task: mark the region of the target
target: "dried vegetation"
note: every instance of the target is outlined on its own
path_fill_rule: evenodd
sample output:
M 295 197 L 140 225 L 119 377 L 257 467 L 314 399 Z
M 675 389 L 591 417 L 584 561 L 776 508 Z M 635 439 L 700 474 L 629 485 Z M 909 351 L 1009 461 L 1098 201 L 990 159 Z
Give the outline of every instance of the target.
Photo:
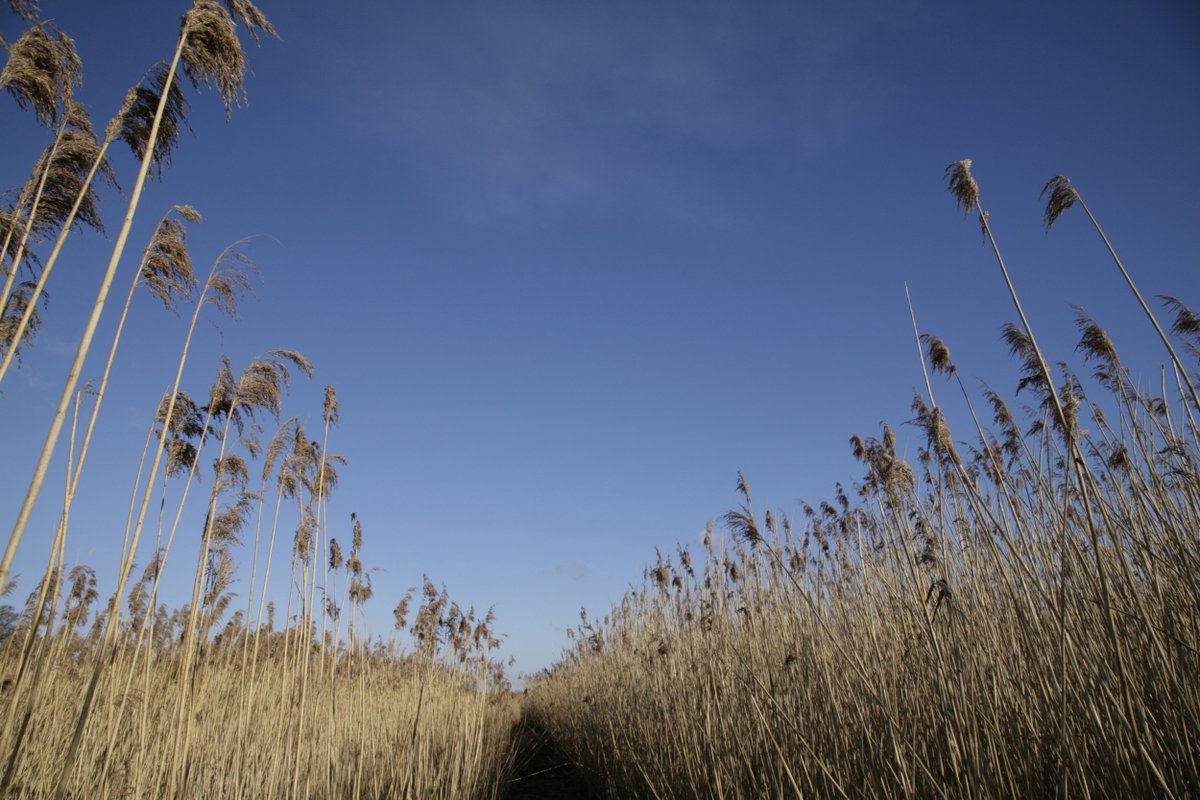
M 129 147 L 138 163 L 122 225 L 0 566 L 0 586 L 12 593 L 11 566 L 47 477 L 46 468 L 66 430 L 68 465 L 58 524 L 33 589 L 0 628 L 0 796 L 26 798 L 411 798 L 484 798 L 497 796 L 511 768 L 510 735 L 518 713 L 500 662 L 493 615 L 461 607 L 427 579 L 417 598 L 410 589 L 395 608 L 395 626 L 388 639 L 368 631 L 366 609 L 376 595 L 362 521 L 350 514 L 348 552 L 331 535 L 329 499 L 346 459 L 327 450 L 340 414 L 336 391 L 327 386 L 319 438 L 295 417 L 281 420 L 293 378 L 313 376 L 313 364 L 294 350 L 269 350 L 238 371 L 223 357 L 207 393 L 195 401 L 182 390 L 200 317 L 236 317 L 259 276 L 239 241 L 218 254 L 207 274 L 196 275 L 188 245 L 188 229 L 202 220 L 191 206 L 175 205 L 160 220 L 137 263 L 99 380 L 80 386 L 80 378 L 148 177 L 162 178 L 188 114 L 179 72 L 196 88 L 214 87 L 228 113 L 244 100 L 241 32 L 257 43 L 276 29 L 249 0 L 194 0 L 183 16 L 172 59 L 155 65 L 124 96 L 101 142 L 74 96 L 83 70 L 71 39 L 49 22 L 38 22 L 37 2 L 10 0 L 9 7 L 32 25 L 7 51 L 0 87 L 48 129 L 49 144 L 0 216 L 0 382 L 34 340 L 52 270 L 72 228 L 103 229 L 96 175 L 115 186 L 107 149 L 118 142 Z M 106 545 L 120 559 L 115 579 L 67 560 L 72 507 L 132 303 L 145 294 L 188 319 L 179 358 L 162 376 L 165 392 L 155 400 L 123 533 Z M 182 605 L 171 610 L 160 597 L 163 580 L 191 587 Z M 198 552 L 193 565 L 180 558 L 180 550 Z M 208 471 L 204 494 L 193 491 Z
M 998 249 L 968 160 L 948 167 L 949 189 L 961 210 L 978 214 L 1021 322 L 1004 327 L 1004 339 L 1022 368 L 1018 399 L 1033 399 L 1022 418 L 1000 394 L 985 388 L 981 403 L 970 396 L 943 340 L 917 335 L 928 391 L 912 403 L 921 445 L 912 464 L 901 458 L 892 429 L 850 443 L 866 472 L 853 488 L 796 515 L 756 511 L 744 476 L 735 485 L 744 502 L 723 518 L 726 536 L 710 527 L 700 551 L 659 555 L 642 582 L 599 620 L 584 615 L 561 662 L 531 684 L 526 722 L 550 733 L 568 758 L 587 767 L 596 795 L 615 798 L 766 797 L 1188 797 L 1200 794 L 1200 436 L 1192 381 L 1165 333 L 1170 359 L 1158 387 L 1137 386 L 1105 331 L 1080 311 L 1078 352 L 1092 372 L 1090 381 L 1060 363 L 1055 384 Z M 956 440 L 934 396 L 930 370 L 961 392 L 968 435 Z M 1167 297 L 1175 337 L 1194 356 L 1200 328 L 1185 304 Z M 1050 181 L 1047 227 L 1080 199 L 1069 180 Z M 1160 334 L 1162 329 L 1111 248 L 1121 274 Z

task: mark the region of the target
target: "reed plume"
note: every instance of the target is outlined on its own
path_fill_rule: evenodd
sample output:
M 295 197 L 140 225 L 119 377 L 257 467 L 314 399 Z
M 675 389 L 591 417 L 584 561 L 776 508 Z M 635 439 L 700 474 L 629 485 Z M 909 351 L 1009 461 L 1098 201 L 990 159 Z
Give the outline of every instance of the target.
M 73 205 L 59 225 L 59 234 L 35 287 L 29 296 L 35 300 L 42 291 L 58 259 L 77 214 L 82 211 L 89 219 L 96 215 L 88 209 L 95 206 L 92 182 L 99 173 L 111 184 L 116 184 L 106 156 L 109 147 L 117 140 L 122 140 L 130 146 L 139 162 L 144 157 L 150 129 L 165 85 L 168 65 L 161 64 L 146 75 L 141 82 L 127 93 L 120 108 L 106 128 L 104 138 L 95 151 L 91 166 L 76 192 Z M 153 149 L 151 160 L 152 174 L 159 175 L 177 141 L 186 108 L 181 91 L 173 83 L 162 103 L 163 110 L 157 148 Z M 14 325 L 14 332 L 7 339 L 13 342 L 12 348 L 19 346 L 26 326 L 34 323 L 33 314 L 27 305 L 21 319 Z M 78 122 L 74 125 L 81 130 L 84 146 L 96 138 Z M 0 381 L 4 377 L 12 361 L 8 355 L 0 368 Z M 63 130 L 69 133 L 72 120 L 68 119 Z M 59 191 L 59 195 L 66 197 L 70 192 Z M 38 215 L 37 219 L 46 220 L 46 215 Z M 82 115 L 83 123 L 87 122 L 86 115 Z M 82 175 L 82 164 L 77 172 Z M 67 104 L 70 111 L 74 104 Z
M 0 72 L 0 88 L 7 90 L 22 110 L 31 109 L 40 124 L 49 127 L 57 124 L 61 108 L 72 97 L 74 89 L 82 83 L 82 66 L 72 39 L 52 23 L 44 22 L 30 28 L 8 47 L 8 58 L 4 68 Z M 27 9 L 33 4 L 21 4 Z
M 162 89 L 137 176 L 133 185 L 122 227 L 118 233 L 102 282 L 80 342 L 30 483 L 0 564 L 0 586 L 6 581 L 14 558 L 37 499 L 66 414 L 66 410 L 77 383 L 127 239 L 151 165 L 153 154 L 168 102 L 175 69 L 181 62 L 185 72 L 194 83 L 213 83 L 221 96 L 228 115 L 243 86 L 245 60 L 229 14 L 209 0 L 197 0 L 183 19 L 178 43 Z M 64 771 L 64 776 L 74 757 L 73 752 Z M 248 7 L 248 0 L 243 0 L 242 9 Z
M 140 82 L 128 92 L 120 112 L 111 122 L 106 132 L 106 141 L 122 140 L 140 163 L 150 151 L 149 177 L 161 178 L 164 168 L 169 165 L 181 132 L 187 127 L 186 119 L 188 110 L 186 98 L 176 82 L 171 79 L 171 64 L 161 61 L 149 69 Z M 153 141 L 150 136 L 157 120 L 157 133 Z
M 12 12 L 28 22 L 35 22 L 38 18 L 40 13 L 37 0 L 7 0 L 9 6 Z
M 0 305 L 5 306 L 5 316 L 13 318 L 14 324 L 0 343 L 5 355 L 0 368 L 0 381 L 5 376 L 29 326 L 66 236 L 72 228 L 81 223 L 100 233 L 105 231 L 98 211 L 98 200 L 93 181 L 98 173 L 111 185 L 116 185 L 115 176 L 93 131 L 86 110 L 68 99 L 64 116 L 54 141 L 42 154 L 35 171 L 21 192 L 21 198 L 28 198 L 28 207 L 24 214 L 25 223 L 18 236 L 4 287 L 0 291 Z M 56 232 L 58 236 L 53 250 L 36 282 L 22 300 L 23 310 L 19 313 L 7 308 L 13 281 L 27 256 L 30 237 L 44 238 Z
M 1048 198 L 1043 221 L 1048 233 L 1064 212 L 1078 203 L 1088 217 L 1097 233 L 1101 238 L 1113 261 L 1167 350 L 1175 367 L 1188 389 L 1194 407 L 1200 410 L 1200 394 L 1161 325 L 1134 282 L 1098 221 L 1071 181 L 1064 176 L 1058 175 L 1049 180 L 1042 189 L 1041 195 Z

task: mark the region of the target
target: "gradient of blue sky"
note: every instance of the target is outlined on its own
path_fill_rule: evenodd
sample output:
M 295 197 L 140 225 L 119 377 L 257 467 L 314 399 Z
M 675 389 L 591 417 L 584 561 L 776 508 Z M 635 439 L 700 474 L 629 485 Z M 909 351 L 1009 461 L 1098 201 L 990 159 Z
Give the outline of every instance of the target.
M 222 352 L 239 367 L 266 348 L 297 348 L 317 364 L 315 381 L 295 388 L 286 409 L 319 427 L 322 386 L 337 386 L 344 414 L 329 448 L 350 458 L 331 507 L 335 535 L 348 536 L 350 510 L 365 521 L 367 565 L 377 566 L 373 627 L 386 634 L 394 602 L 426 572 L 462 602 L 495 607 L 520 671 L 546 666 L 560 650 L 582 604 L 600 612 L 639 577 L 654 548 L 693 542 L 706 523 L 735 504 L 734 472 L 744 469 L 759 505 L 797 514 L 797 498 L 816 500 L 860 475 L 845 442 L 889 420 L 914 453 L 908 406 L 920 380 L 902 284 L 910 284 L 922 328 L 945 337 L 961 370 L 1010 394 L 1015 374 L 997 334 L 1012 313 L 989 251 L 943 190 L 945 164 L 971 156 L 998 237 L 1043 345 L 1057 358 L 1073 357 L 1072 302 L 1087 307 L 1149 380 L 1162 359 L 1095 236 L 1073 212 L 1045 236 L 1037 191 L 1056 172 L 1075 179 L 1146 292 L 1176 294 L 1200 307 L 1196 227 L 1200 217 L 1200 12 L 1192 2 L 923 2 L 403 3 L 261 2 L 285 40 L 250 49 L 249 103 L 226 124 L 216 97 L 187 90 L 194 112 L 171 168 L 144 196 L 118 292 L 155 220 L 172 203 L 192 203 L 207 217 L 189 238 L 199 266 L 240 236 L 267 234 L 249 246 L 266 279 L 242 322 L 202 330 L 184 388 L 202 396 Z M 185 324 L 142 299 L 77 504 L 68 560 L 93 563 L 107 583 L 148 415 L 169 377 Z M 39 344 L 3 389 L 2 505 L 14 516 L 108 249 L 104 239 L 77 235 L 51 288 L 52 302 Z M 101 125 L 145 67 L 169 54 L 185 2 L 42 2 L 43 9 L 77 40 L 86 73 L 82 96 Z M 8 100 L 0 108 L 5 185 L 21 183 L 45 135 Z M 58 486 L 49 485 L 15 569 L 31 577 L 44 557 Z M 109 194 L 104 219 L 115 229 L 124 202 Z M 127 152 L 115 159 L 123 184 L 133 179 Z M 21 26 L 5 12 L 0 31 L 12 40 Z

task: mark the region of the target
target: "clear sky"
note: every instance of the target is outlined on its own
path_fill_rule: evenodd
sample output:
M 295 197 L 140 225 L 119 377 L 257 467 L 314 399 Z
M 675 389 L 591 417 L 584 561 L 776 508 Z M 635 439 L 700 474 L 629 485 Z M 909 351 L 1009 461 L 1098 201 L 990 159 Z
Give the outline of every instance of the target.
M 1034 2 L 437 2 L 261 0 L 283 39 L 249 47 L 248 104 L 226 121 L 217 96 L 187 88 L 191 123 L 163 180 L 148 187 L 87 375 L 98 374 L 115 312 L 154 222 L 173 203 L 191 203 L 207 217 L 188 238 L 198 270 L 234 239 L 263 233 L 248 249 L 266 278 L 241 322 L 202 327 L 183 388 L 203 397 L 222 353 L 239 369 L 267 348 L 299 349 L 317 365 L 313 382 L 295 386 L 284 409 L 320 429 L 322 387 L 336 385 L 344 414 L 329 447 L 349 459 L 330 509 L 334 535 L 348 539 L 351 510 L 364 521 L 366 564 L 375 567 L 374 631 L 388 634 L 395 601 L 426 572 L 462 604 L 493 605 L 519 672 L 544 667 L 558 654 L 582 604 L 602 613 L 662 549 L 695 542 L 704 525 L 736 504 L 735 471 L 744 470 L 759 506 L 791 513 L 861 476 L 846 441 L 888 420 L 915 454 L 909 402 L 922 381 L 903 292 L 907 280 L 922 328 L 945 338 L 961 371 L 1011 395 L 1016 373 L 998 334 L 1013 312 L 990 252 L 944 190 L 947 163 L 970 156 L 997 236 L 1041 343 L 1053 360 L 1075 358 L 1071 303 L 1088 308 L 1140 375 L 1156 381 L 1162 356 L 1086 218 L 1072 211 L 1046 236 L 1037 192 L 1058 172 L 1074 179 L 1146 294 L 1174 294 L 1199 307 L 1200 9 L 1191 0 Z M 109 590 L 137 459 L 153 405 L 172 377 L 186 322 L 140 298 L 75 510 L 67 561 L 93 564 Z M 75 235 L 49 288 L 52 300 L 37 346 L 4 385 L 0 504 L 8 535 L 111 244 L 94 234 Z M 146 68 L 171 54 L 186 0 L 42 0 L 42 11 L 77 40 L 86 78 L 80 94 L 101 127 Z M 0 164 L 6 187 L 22 183 L 48 135 L 6 96 L 0 104 Z M 23 598 L 45 558 L 64 466 L 59 459 L 17 560 Z M 194 519 L 173 565 L 184 584 L 200 521 Z M 112 236 L 125 202 L 109 191 L 101 209 Z M 113 158 L 123 187 L 132 184 L 135 167 L 127 151 Z M 23 28 L 5 9 L 0 32 L 11 41 Z M 966 439 L 970 421 L 952 410 L 949 422 Z

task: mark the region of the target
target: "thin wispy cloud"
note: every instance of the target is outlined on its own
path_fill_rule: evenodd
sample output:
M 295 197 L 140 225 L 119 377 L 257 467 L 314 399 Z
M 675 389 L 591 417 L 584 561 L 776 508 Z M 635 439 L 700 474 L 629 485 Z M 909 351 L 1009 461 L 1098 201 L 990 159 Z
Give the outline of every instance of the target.
M 555 568 L 556 574 L 561 577 L 565 577 L 575 581 L 582 581 L 589 577 L 591 571 L 587 565 L 577 561 L 571 560 L 566 560 L 557 564 Z
M 50 387 L 50 383 L 40 374 L 36 372 L 21 372 L 28 387 L 38 392 L 47 391 Z
M 799 11 L 788 3 L 699 15 L 692 6 L 654 7 L 549 6 L 468 9 L 407 20 L 392 46 L 368 47 L 360 70 L 389 77 L 382 90 L 375 81 L 361 82 L 360 93 L 342 94 L 343 111 L 363 119 L 358 131 L 388 152 L 400 153 L 422 178 L 420 190 L 447 213 L 467 220 L 490 219 L 502 224 L 583 214 L 633 214 L 674 223 L 714 224 L 729 214 L 730 197 L 718 176 L 749 152 L 812 153 L 865 118 L 882 86 L 857 66 L 872 31 L 890 21 L 879 8 L 865 26 L 853 7 L 833 6 Z M 696 158 L 712 163 L 712 175 L 697 174 Z M 366 119 L 382 105 L 385 119 Z
M 78 341 L 69 340 L 58 337 L 49 337 L 45 340 L 44 349 L 48 352 L 60 357 L 70 357 L 74 356 L 78 347 Z

